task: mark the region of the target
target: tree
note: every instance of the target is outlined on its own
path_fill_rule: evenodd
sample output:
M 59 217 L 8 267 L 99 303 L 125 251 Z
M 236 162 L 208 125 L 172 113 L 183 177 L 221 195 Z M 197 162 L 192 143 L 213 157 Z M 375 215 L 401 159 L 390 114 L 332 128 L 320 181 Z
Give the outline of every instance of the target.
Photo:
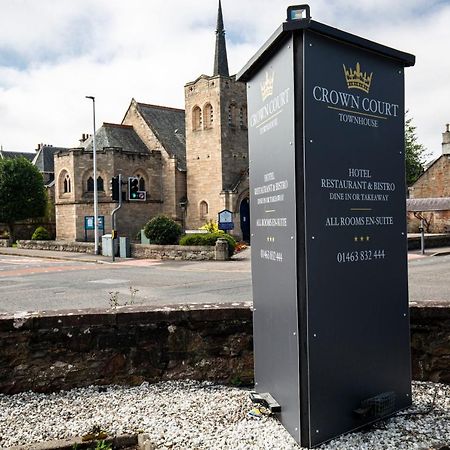
M 425 160 L 428 155 L 426 149 L 422 144 L 418 143 L 418 139 L 416 133 L 416 128 L 412 123 L 413 118 L 405 118 L 405 148 L 406 170 L 406 180 L 407 186 L 412 185 L 420 176 L 424 171 L 424 166 Z M 408 114 L 407 110 L 406 114 Z
M 15 222 L 31 218 L 42 217 L 45 213 L 47 202 L 47 197 L 42 176 L 36 167 L 31 164 L 27 159 L 21 157 L 17 158 L 0 160 L 0 222 L 5 223 L 8 228 L 10 239 L 14 240 L 14 226 Z

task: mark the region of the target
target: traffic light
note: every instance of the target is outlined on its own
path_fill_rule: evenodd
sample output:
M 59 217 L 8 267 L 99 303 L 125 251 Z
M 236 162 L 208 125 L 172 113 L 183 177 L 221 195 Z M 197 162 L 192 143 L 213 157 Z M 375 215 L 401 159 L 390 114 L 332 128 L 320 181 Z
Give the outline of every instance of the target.
M 119 182 L 119 176 L 113 176 L 110 183 L 111 184 L 111 188 L 112 194 L 111 192 L 112 200 L 113 200 L 118 202 L 119 200 L 121 188 Z
M 128 188 L 129 196 L 129 200 L 138 200 L 140 199 L 139 194 L 139 181 L 138 177 L 129 177 L 128 180 L 128 184 L 129 190 Z

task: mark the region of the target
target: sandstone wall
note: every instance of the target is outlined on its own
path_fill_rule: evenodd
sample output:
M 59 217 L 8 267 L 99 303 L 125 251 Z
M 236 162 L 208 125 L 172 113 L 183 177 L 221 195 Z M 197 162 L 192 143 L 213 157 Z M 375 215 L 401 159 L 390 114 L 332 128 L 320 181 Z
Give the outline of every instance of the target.
M 0 392 L 10 394 L 30 390 L 41 392 L 49 392 L 78 386 L 116 384 L 136 385 L 146 381 L 154 382 L 162 380 L 185 379 L 209 380 L 222 383 L 251 383 L 253 375 L 252 340 L 252 325 L 251 312 L 248 306 L 209 305 L 192 308 L 186 306 L 145 309 L 130 307 L 114 310 L 100 310 L 48 312 L 14 316 L 0 315 Z
M 15 393 L 30 390 L 46 392 L 90 385 L 122 384 L 133 385 L 147 381 L 154 382 L 173 379 L 194 379 L 236 384 L 251 384 L 253 380 L 252 314 L 249 304 L 236 305 L 220 304 L 155 308 L 133 306 L 107 310 L 57 311 L 0 315 L 0 393 Z M 413 379 L 450 383 L 450 307 L 446 304 L 430 303 L 410 307 Z

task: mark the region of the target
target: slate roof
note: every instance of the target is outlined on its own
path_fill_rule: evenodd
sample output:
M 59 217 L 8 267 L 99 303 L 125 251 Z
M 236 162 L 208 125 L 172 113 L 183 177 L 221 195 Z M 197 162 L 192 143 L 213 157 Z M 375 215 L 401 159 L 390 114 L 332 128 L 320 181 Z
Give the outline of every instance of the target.
M 33 160 L 33 164 L 38 168 L 40 172 L 53 173 L 54 171 L 54 154 L 60 151 L 65 151 L 69 149 L 60 147 L 55 147 L 48 145 L 42 145 L 39 149 Z
M 407 199 L 407 211 L 413 212 L 436 211 L 441 211 L 450 210 L 450 197 L 443 197 L 441 198 L 413 198 Z
M 132 126 L 107 123 L 103 123 L 102 127 L 96 131 L 96 149 L 101 150 L 105 148 L 120 148 L 122 151 L 130 153 L 141 153 L 148 154 L 149 150 L 136 133 Z M 92 138 L 91 136 L 89 139 L 82 144 L 86 151 L 93 151 Z
M 5 159 L 17 158 L 21 156 L 24 157 L 30 161 L 32 161 L 36 155 L 36 153 L 34 152 L 20 152 L 10 151 L 0 150 L 0 158 Z
M 141 103 L 137 103 L 137 109 L 149 127 L 161 143 L 168 154 L 177 158 L 179 170 L 186 170 L 186 152 L 185 129 L 185 111 L 180 109 L 147 104 Z

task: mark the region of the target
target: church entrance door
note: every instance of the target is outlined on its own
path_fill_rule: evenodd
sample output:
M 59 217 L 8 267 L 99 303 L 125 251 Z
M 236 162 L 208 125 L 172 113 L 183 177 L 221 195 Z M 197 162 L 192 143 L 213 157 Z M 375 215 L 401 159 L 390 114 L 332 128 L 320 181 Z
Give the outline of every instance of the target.
M 241 203 L 240 206 L 240 223 L 242 234 L 243 241 L 250 243 L 250 217 L 249 198 L 244 198 Z

